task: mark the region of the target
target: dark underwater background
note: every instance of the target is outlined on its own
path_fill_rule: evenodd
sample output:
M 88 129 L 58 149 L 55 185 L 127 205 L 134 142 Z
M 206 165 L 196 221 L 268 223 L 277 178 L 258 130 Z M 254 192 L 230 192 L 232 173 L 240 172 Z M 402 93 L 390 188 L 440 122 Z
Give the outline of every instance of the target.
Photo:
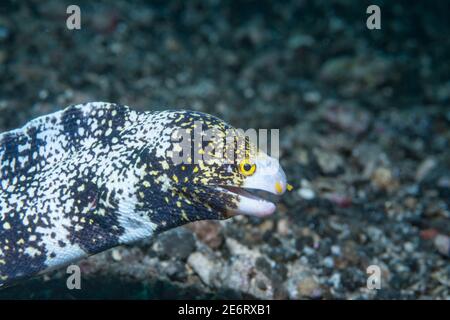
M 280 129 L 281 162 L 294 189 L 279 200 L 277 213 L 267 219 L 240 217 L 222 222 L 199 222 L 167 232 L 154 239 L 126 247 L 118 247 L 80 262 L 82 273 L 82 290 L 67 290 L 64 269 L 0 291 L 0 299 L 78 299 L 82 298 L 165 299 L 173 298 L 350 299 L 450 299 L 450 154 L 449 150 L 450 134 L 450 1 L 222 1 L 216 0 L 170 1 L 14 1 L 0 1 L 0 133 L 19 127 L 35 117 L 59 110 L 71 104 L 95 101 L 106 101 L 126 104 L 138 110 L 155 110 L 185 108 L 211 113 L 239 128 Z M 66 7 L 76 3 L 81 9 L 81 30 L 67 30 Z M 381 30 L 368 30 L 366 9 L 372 3 L 381 8 Z M 368 265 L 378 265 L 381 270 L 381 290 L 369 290 L 366 286 Z

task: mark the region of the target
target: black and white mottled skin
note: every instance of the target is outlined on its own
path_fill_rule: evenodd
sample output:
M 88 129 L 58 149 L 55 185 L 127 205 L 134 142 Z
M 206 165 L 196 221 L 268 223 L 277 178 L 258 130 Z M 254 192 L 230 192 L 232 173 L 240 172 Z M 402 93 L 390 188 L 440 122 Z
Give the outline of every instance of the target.
M 101 102 L 71 106 L 62 111 L 32 120 L 22 128 L 0 134 L 0 286 L 50 270 L 118 245 L 131 243 L 154 235 L 165 230 L 196 220 L 209 219 L 223 219 L 238 213 L 257 215 L 271 214 L 274 210 L 273 203 L 228 190 L 225 186 L 240 188 L 248 187 L 280 194 L 284 192 L 286 186 L 284 173 L 281 168 L 275 173 L 264 173 L 263 166 L 278 164 L 276 160 L 264 154 L 256 161 L 260 169 L 251 177 L 242 174 L 235 164 L 210 165 L 189 163 L 175 166 L 166 156 L 172 149 L 171 137 L 174 131 L 180 128 L 192 128 L 194 122 L 199 121 L 207 128 L 216 128 L 223 131 L 231 127 L 219 119 L 203 113 L 187 111 L 137 112 L 125 106 Z

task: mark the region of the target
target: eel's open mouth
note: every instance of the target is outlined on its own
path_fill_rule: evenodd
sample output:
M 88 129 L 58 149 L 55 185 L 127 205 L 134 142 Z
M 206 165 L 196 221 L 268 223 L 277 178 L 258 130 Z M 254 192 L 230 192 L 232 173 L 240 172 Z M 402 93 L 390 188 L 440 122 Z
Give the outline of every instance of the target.
M 238 197 L 237 208 L 228 208 L 228 214 L 231 216 L 239 214 L 247 215 L 252 216 L 262 217 L 270 215 L 274 212 L 276 208 L 275 204 L 258 196 L 251 192 L 249 188 L 244 188 L 228 186 L 218 186 L 217 189 L 221 192 L 231 194 Z

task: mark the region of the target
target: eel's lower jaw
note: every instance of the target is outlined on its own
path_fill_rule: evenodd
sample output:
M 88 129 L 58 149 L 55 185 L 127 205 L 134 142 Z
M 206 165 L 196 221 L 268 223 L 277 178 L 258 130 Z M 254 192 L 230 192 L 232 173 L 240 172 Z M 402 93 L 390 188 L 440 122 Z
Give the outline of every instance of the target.
M 243 188 L 226 186 L 215 187 L 222 192 L 237 196 L 238 200 L 236 208 L 227 208 L 227 212 L 226 216 L 229 217 L 240 214 L 245 215 L 259 217 L 263 217 L 268 216 L 274 213 L 276 208 L 275 204 L 253 194 L 247 191 Z

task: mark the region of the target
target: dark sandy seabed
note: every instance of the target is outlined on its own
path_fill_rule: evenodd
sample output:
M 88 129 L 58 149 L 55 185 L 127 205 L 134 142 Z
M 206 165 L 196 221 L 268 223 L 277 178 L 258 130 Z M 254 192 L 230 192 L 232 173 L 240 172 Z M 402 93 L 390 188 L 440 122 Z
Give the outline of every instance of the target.
M 188 2 L 160 1 L 145 2 L 107 1 L 2 1 L 0 7 L 0 131 L 16 128 L 33 118 L 75 103 L 105 101 L 127 104 L 139 110 L 159 110 L 169 108 L 187 108 L 212 113 L 241 128 L 280 128 L 281 161 L 294 190 L 280 199 L 277 213 L 266 220 L 240 217 L 223 222 L 198 222 L 163 234 L 156 239 L 128 247 L 119 247 L 82 261 L 82 290 L 67 291 L 63 270 L 0 291 L 0 298 L 227 298 L 324 299 L 337 298 L 450 299 L 449 237 L 450 233 L 450 108 L 450 26 L 448 20 L 449 2 L 375 1 L 382 9 L 382 30 L 370 31 L 365 27 L 367 1 L 232 1 L 201 0 Z M 73 2 L 79 4 L 82 11 L 82 30 L 70 31 L 65 28 L 65 7 Z M 382 273 L 382 290 L 368 290 L 366 268 L 372 264 L 380 266 Z

